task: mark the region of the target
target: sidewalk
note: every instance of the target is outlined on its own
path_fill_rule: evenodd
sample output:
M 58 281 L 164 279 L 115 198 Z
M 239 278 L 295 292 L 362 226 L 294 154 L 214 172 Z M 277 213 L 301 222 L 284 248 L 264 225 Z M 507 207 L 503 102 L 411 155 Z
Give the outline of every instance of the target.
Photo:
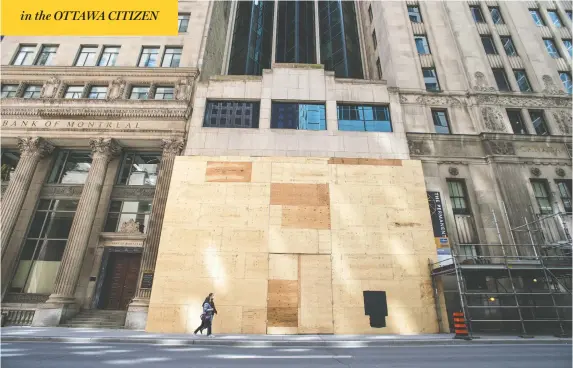
M 449 345 L 472 344 L 571 344 L 571 338 L 560 338 L 549 336 L 539 336 L 525 339 L 517 336 L 481 335 L 471 341 L 453 339 L 453 334 L 401 335 L 217 335 L 212 338 L 208 338 L 204 335 L 180 334 L 151 334 L 143 331 L 104 329 L 50 327 L 2 327 L 0 331 L 2 342 L 17 342 L 15 341 L 86 343 L 138 343 L 172 345 L 218 345 L 238 347 L 311 347 L 352 348 L 384 346 L 415 345 Z

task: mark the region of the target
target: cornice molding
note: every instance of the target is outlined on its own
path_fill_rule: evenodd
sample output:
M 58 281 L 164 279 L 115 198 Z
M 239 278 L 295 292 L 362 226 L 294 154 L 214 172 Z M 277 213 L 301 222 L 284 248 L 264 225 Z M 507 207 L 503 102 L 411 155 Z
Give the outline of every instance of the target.
M 172 78 L 191 77 L 196 78 L 199 74 L 198 69 L 193 67 L 167 68 L 158 67 L 154 68 L 130 67 L 95 67 L 59 66 L 24 66 L 2 65 L 2 77 L 11 78 L 23 76 L 41 76 L 50 77 L 55 76 L 70 77 L 75 77 L 79 76 L 84 77 L 92 76 L 133 78 L 143 78 L 147 79 L 157 77 Z

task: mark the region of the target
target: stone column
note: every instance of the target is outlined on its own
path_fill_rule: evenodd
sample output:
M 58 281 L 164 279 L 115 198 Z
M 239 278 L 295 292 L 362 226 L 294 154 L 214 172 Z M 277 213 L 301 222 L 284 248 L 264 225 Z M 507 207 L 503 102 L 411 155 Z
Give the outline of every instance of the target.
M 29 188 L 39 160 L 53 152 L 54 146 L 39 137 L 28 137 L 19 139 L 18 144 L 21 152 L 21 156 L 13 175 L 11 177 L 5 192 L 2 197 L 1 214 L 2 218 L 1 231 L 1 254 L 3 259 L 10 238 Z
M 62 321 L 76 313 L 79 308 L 75 303 L 74 292 L 80 273 L 88 243 L 107 169 L 109 161 L 119 154 L 121 149 L 112 139 L 96 138 L 90 140 L 93 156 L 91 165 L 73 221 L 68 239 L 56 278 L 54 290 L 45 304 L 36 311 L 32 325 L 37 326 L 51 326 L 58 325 Z
M 144 243 L 142 258 L 135 297 L 129 306 L 126 320 L 125 327 L 132 329 L 145 329 L 151 289 L 141 289 L 141 280 L 144 272 L 154 272 L 155 268 L 159 245 L 168 192 L 174 164 L 175 158 L 180 152 L 185 142 L 180 138 L 162 139 L 163 153 L 158 175 L 156 187 L 152 205 L 152 212 L 149 220 L 148 229 Z

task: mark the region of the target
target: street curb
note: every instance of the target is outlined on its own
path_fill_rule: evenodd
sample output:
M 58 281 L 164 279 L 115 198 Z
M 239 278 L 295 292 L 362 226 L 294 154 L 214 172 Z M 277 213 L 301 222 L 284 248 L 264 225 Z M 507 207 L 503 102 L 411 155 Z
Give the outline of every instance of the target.
M 191 345 L 204 346 L 218 346 L 241 347 L 245 348 L 252 347 L 316 347 L 339 348 L 353 348 L 399 346 L 425 345 L 429 346 L 436 345 L 481 345 L 485 344 L 498 345 L 518 344 L 521 345 L 536 345 L 541 344 L 552 345 L 572 345 L 571 339 L 543 339 L 539 340 L 531 339 L 522 340 L 492 339 L 486 340 L 478 339 L 469 341 L 465 340 L 446 339 L 440 340 L 395 340 L 373 341 L 348 340 L 338 341 L 273 341 L 267 340 L 255 341 L 206 339 L 183 339 L 123 338 L 107 337 L 95 338 L 53 337 L 5 336 L 1 338 L 1 342 L 53 342 L 76 343 L 120 343 L 143 344 L 173 346 L 187 346 Z

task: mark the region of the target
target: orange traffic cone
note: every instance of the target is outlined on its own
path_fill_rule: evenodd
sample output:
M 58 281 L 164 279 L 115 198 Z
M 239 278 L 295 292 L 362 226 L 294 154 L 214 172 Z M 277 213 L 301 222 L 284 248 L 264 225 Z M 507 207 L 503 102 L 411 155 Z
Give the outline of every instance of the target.
M 454 326 L 455 334 L 454 339 L 458 339 L 471 340 L 466 323 L 465 322 L 464 313 L 462 312 L 454 312 L 453 314 Z

